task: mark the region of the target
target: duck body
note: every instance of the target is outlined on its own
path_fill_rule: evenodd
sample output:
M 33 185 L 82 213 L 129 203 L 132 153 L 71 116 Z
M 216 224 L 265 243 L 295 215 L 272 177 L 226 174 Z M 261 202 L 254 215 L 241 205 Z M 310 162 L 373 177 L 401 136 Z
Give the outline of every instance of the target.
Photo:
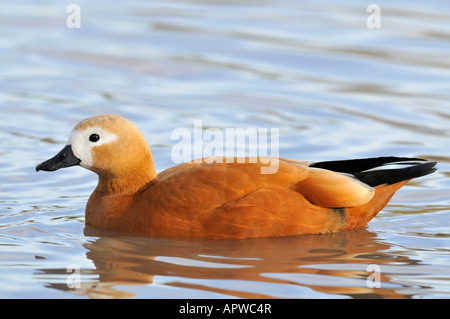
M 178 165 L 156 174 L 151 153 L 145 140 L 132 123 L 117 115 L 104 115 L 91 118 L 81 122 L 73 130 L 67 146 L 53 158 L 37 166 L 36 170 L 54 170 L 75 165 L 79 165 L 98 173 L 99 183 L 89 199 L 86 208 L 86 224 L 95 227 L 130 234 L 157 237 L 225 239 L 237 239 L 334 232 L 345 229 L 364 227 L 389 201 L 396 191 L 411 179 L 434 172 L 436 163 L 414 158 L 385 157 L 366 159 L 311 163 L 279 158 L 277 171 L 272 174 L 261 174 L 261 169 L 269 163 L 268 158 L 252 158 L 242 159 L 221 157 L 201 159 Z M 385 166 L 400 163 L 406 164 L 399 169 L 386 169 Z

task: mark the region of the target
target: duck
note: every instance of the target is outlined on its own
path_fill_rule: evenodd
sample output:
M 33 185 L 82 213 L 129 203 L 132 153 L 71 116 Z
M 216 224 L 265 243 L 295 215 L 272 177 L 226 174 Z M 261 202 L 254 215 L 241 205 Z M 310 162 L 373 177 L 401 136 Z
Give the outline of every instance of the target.
M 53 157 L 36 166 L 36 171 L 51 171 L 74 166 L 80 166 L 98 174 L 98 183 L 87 202 L 85 212 L 85 224 L 92 227 L 131 235 L 166 238 L 243 239 L 265 237 L 293 236 L 308 234 L 322 234 L 364 227 L 388 204 L 395 192 L 412 179 L 434 173 L 437 163 L 420 158 L 388 156 L 357 159 L 313 162 L 279 158 L 276 172 L 261 175 L 261 169 L 268 165 L 268 159 L 263 157 L 242 159 L 224 157 L 202 158 L 181 163 L 157 173 L 149 146 L 137 127 L 130 121 L 120 115 L 108 114 L 94 116 L 83 120 L 74 127 L 69 136 L 68 143 Z

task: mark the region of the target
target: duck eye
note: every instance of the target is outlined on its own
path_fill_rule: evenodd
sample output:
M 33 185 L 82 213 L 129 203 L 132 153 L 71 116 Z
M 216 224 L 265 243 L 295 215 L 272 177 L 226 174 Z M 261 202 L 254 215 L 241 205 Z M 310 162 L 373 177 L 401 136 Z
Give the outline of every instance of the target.
M 90 134 L 89 141 L 94 142 L 95 142 L 99 141 L 100 137 L 98 134 L 92 134 L 91 136 Z

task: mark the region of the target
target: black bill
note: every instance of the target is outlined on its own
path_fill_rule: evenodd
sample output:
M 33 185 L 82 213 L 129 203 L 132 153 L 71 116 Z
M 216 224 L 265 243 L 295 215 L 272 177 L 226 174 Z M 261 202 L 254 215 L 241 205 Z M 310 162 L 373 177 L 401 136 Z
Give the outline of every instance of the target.
M 42 170 L 45 171 L 55 171 L 61 168 L 69 167 L 81 164 L 79 163 L 82 161 L 76 157 L 73 152 L 71 145 L 66 145 L 57 155 L 50 159 L 36 166 L 36 171 Z

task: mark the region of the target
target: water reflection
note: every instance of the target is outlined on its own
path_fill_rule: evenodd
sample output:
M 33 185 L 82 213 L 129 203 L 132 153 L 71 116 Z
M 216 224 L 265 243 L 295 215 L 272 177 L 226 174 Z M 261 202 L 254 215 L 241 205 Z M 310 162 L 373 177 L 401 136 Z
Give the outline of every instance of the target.
M 407 298 L 407 295 L 395 292 L 404 286 L 391 281 L 390 273 L 398 267 L 417 265 L 416 260 L 387 252 L 390 246 L 378 239 L 376 234 L 363 229 L 359 229 L 324 235 L 313 235 L 245 240 L 239 241 L 173 240 L 144 238 L 124 236 L 101 231 L 86 227 L 85 236 L 97 236 L 92 240 L 85 244 L 87 258 L 93 262 L 94 269 L 83 269 L 81 273 L 82 286 L 77 289 L 69 289 L 64 280 L 68 275 L 66 269 L 36 269 L 36 275 L 43 281 L 49 281 L 46 286 L 93 298 L 125 298 L 137 296 L 134 287 L 140 286 L 154 293 L 156 298 L 165 296 L 163 286 L 172 288 L 176 293 L 170 295 L 178 298 L 214 296 L 248 298 L 327 298 L 334 297 Z M 381 287 L 377 288 L 371 284 L 374 272 L 368 266 L 370 265 L 381 267 L 380 280 Z M 383 273 L 383 266 L 395 267 L 387 273 Z M 51 282 L 53 277 L 60 278 L 55 282 Z

